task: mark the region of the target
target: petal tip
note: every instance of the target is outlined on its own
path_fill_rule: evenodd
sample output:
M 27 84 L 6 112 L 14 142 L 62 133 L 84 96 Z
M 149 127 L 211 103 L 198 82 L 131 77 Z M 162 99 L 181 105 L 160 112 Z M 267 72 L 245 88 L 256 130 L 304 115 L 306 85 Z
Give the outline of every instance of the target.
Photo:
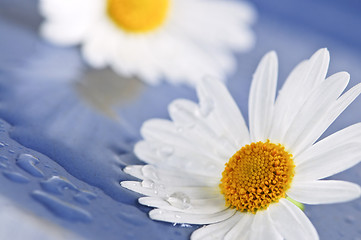
M 270 51 L 264 55 L 264 56 L 261 61 L 277 61 L 278 59 L 277 54 L 275 50 L 272 50 Z
M 360 198 L 361 196 L 361 187 L 357 184 L 355 184 L 355 199 Z
M 322 59 L 327 60 L 329 63 L 330 55 L 330 54 L 327 48 L 322 48 L 318 50 L 313 54 L 314 55 L 310 58 L 314 57 L 318 58 L 319 57 Z
M 149 212 L 149 217 L 154 220 L 158 220 L 161 218 L 159 218 L 163 213 L 163 211 L 159 209 L 154 209 Z
M 133 186 L 137 183 L 139 182 L 129 181 L 123 181 L 119 183 L 121 184 L 120 185 L 124 188 L 131 190 L 132 190 L 132 186 Z

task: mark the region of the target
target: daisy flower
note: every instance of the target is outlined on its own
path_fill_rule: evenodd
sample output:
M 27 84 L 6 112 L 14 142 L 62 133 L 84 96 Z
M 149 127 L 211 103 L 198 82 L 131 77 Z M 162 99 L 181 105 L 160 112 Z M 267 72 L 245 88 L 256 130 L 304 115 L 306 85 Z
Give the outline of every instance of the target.
M 148 196 L 138 199 L 141 204 L 157 208 L 149 212 L 150 219 L 169 222 L 207 225 L 193 232 L 191 239 L 288 239 L 318 239 L 318 235 L 314 227 L 304 213 L 292 201 L 308 204 L 322 204 L 349 201 L 359 197 L 361 190 L 357 184 L 335 180 L 320 180 L 349 168 L 360 162 L 361 156 L 361 124 L 357 123 L 316 142 L 326 129 L 361 92 L 361 83 L 355 86 L 341 96 L 349 80 L 349 73 L 340 72 L 326 78 L 330 55 L 326 49 L 320 49 L 309 59 L 302 62 L 292 71 L 275 100 L 278 68 L 277 56 L 273 51 L 263 57 L 253 77 L 249 99 L 249 130 L 240 111 L 224 85 L 218 81 L 204 80 L 197 85 L 197 93 L 200 100 L 199 104 L 183 99 L 174 101 L 168 108 L 172 121 L 161 119 L 154 119 L 145 122 L 141 130 L 144 140 L 137 143 L 135 147 L 135 154 L 149 165 L 139 166 L 127 166 L 123 171 L 144 181 L 122 181 L 121 186 Z
M 81 45 L 84 58 L 92 67 L 99 68 L 109 66 L 122 76 L 136 76 L 150 84 L 156 84 L 163 78 L 173 83 L 179 83 L 184 82 L 193 85 L 204 75 L 218 76 L 222 79 L 235 69 L 236 62 L 231 51 L 246 51 L 254 45 L 254 36 L 250 28 L 255 18 L 255 11 L 250 5 L 244 2 L 227 0 L 60 0 L 40 0 L 40 10 L 45 19 L 40 30 L 42 36 L 53 43 L 63 45 Z

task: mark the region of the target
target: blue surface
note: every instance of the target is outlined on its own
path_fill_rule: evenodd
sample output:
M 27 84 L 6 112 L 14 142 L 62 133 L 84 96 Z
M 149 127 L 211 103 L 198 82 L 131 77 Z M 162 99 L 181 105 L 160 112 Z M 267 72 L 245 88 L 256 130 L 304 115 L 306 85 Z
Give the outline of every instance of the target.
M 0 117 L 1 121 L 0 134 L 0 193 L 19 205 L 48 220 L 89 239 L 189 239 L 189 234 L 199 226 L 179 226 L 150 220 L 147 215 L 149 209 L 136 203 L 139 195 L 119 187 L 119 181 L 133 179 L 121 171 L 126 164 L 140 164 L 132 152 L 133 144 L 140 139 L 139 129 L 143 121 L 153 117 L 168 118 L 167 106 L 171 100 L 182 97 L 197 100 L 194 90 L 185 86 L 177 87 L 165 83 L 155 87 L 139 84 L 131 90 L 131 97 L 123 96 L 108 106 L 116 117 L 99 110 L 96 104 L 85 97 L 81 92 L 91 79 L 111 75 L 110 70 L 96 72 L 84 64 L 77 47 L 59 48 L 43 41 L 36 33 L 41 20 L 37 10 L 37 0 L 0 0 Z M 318 48 L 327 47 L 331 54 L 330 74 L 344 70 L 351 74 L 350 87 L 361 81 L 361 13 L 361 3 L 357 1 L 325 1 L 290 1 L 282 0 L 275 2 L 255 0 L 254 4 L 260 15 L 254 27 L 257 38 L 256 48 L 249 53 L 237 55 L 239 68 L 229 79 L 227 84 L 246 118 L 250 80 L 260 58 L 270 50 L 277 50 L 280 64 L 279 87 L 283 82 L 290 70 L 300 61 L 311 56 Z M 306 213 L 316 227 L 322 239 L 361 239 L 361 199 L 348 203 L 318 206 L 306 206 Z M 325 136 L 361 120 L 361 98 L 358 98 L 326 132 Z M 346 180 L 361 184 L 361 164 L 331 178 Z M 132 85 L 126 82 L 124 86 Z

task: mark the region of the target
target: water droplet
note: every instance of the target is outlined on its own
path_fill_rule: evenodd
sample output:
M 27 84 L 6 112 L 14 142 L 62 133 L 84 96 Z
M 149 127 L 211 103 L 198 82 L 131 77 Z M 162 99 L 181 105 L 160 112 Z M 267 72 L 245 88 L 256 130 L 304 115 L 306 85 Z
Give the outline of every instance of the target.
M 199 111 L 201 115 L 201 116 L 205 118 L 206 117 L 213 111 L 214 107 L 214 101 L 210 98 L 207 97 L 203 99 L 204 100 L 200 102 L 200 106 Z
M 25 171 L 34 176 L 35 177 L 40 177 L 40 178 L 44 177 L 44 175 L 42 171 L 35 166 L 35 165 L 39 163 L 39 159 L 29 154 L 20 154 L 16 160 L 16 164 Z
M 154 181 L 148 179 L 144 179 L 146 180 L 143 180 L 141 184 L 143 186 L 141 187 L 150 188 L 154 188 Z
M 180 209 L 187 209 L 191 207 L 190 199 L 189 196 L 182 192 L 175 192 L 168 197 L 166 201 L 170 203 L 173 206 Z
M 144 177 L 151 179 L 158 180 L 159 178 L 156 172 L 156 168 L 154 166 L 150 165 L 146 165 L 144 166 L 143 166 L 141 170 Z
M 31 196 L 49 210 L 55 215 L 64 219 L 70 220 L 72 221 L 89 222 L 93 219 L 92 218 L 91 214 L 87 211 L 79 207 L 73 205 L 67 202 L 61 200 L 54 196 L 48 194 L 44 192 L 37 190 L 32 192 Z
M 167 197 L 167 193 L 166 193 L 164 185 L 155 183 L 153 180 L 148 179 L 144 179 L 141 183 L 142 187 L 147 188 L 153 190 L 154 195 L 156 195 L 162 197 Z
M 15 152 L 14 150 L 9 149 L 8 152 L 12 154 L 16 153 Z
M 165 146 L 161 147 L 158 151 L 159 155 L 162 157 L 170 157 L 174 152 L 174 148 L 170 146 Z
M 191 228 L 192 226 L 192 225 L 184 223 L 183 222 L 180 226 L 180 227 L 187 228 Z
M 3 175 L 8 179 L 14 182 L 19 183 L 28 183 L 30 180 L 26 177 L 20 173 L 16 172 L 7 171 L 3 171 Z
M 176 226 L 178 226 L 182 228 L 191 228 L 192 226 L 192 225 L 184 223 L 173 223 L 174 228 Z M 177 216 L 180 218 L 180 216 L 178 215 L 174 215 Z M 175 234 L 177 235 L 177 231 Z
M 78 202 L 82 204 L 89 204 L 91 200 L 95 199 L 97 196 L 97 195 L 91 192 L 87 191 L 80 191 L 79 193 L 74 196 L 74 199 Z
M 0 142 L 0 148 L 7 146 L 2 142 Z
M 79 192 L 78 188 L 70 182 L 65 178 L 57 176 L 52 176 L 52 177 L 45 181 L 42 181 L 40 184 L 43 190 L 50 193 L 57 194 L 63 194 L 61 193 L 65 190 L 73 190 L 77 192 Z

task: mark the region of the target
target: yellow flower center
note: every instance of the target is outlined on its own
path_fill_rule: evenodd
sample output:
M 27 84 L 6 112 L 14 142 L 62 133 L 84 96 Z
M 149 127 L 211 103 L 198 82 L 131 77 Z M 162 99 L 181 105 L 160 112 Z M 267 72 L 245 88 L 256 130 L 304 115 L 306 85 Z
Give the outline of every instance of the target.
M 145 32 L 153 30 L 157 28 L 163 24 L 166 18 L 168 12 L 169 6 L 169 0 L 107 0 L 107 13 L 110 18 L 117 26 L 126 31 L 136 33 Z
M 262 142 L 252 143 L 243 147 L 232 156 L 226 165 L 222 175 L 220 186 L 222 194 L 224 194 L 227 205 L 238 210 L 255 213 L 259 210 L 266 209 L 272 202 L 278 202 L 280 198 L 286 197 L 286 192 L 289 188 L 294 174 L 294 167 L 292 154 L 288 153 L 281 144 L 276 144 L 270 143 L 268 139 L 266 142 Z

